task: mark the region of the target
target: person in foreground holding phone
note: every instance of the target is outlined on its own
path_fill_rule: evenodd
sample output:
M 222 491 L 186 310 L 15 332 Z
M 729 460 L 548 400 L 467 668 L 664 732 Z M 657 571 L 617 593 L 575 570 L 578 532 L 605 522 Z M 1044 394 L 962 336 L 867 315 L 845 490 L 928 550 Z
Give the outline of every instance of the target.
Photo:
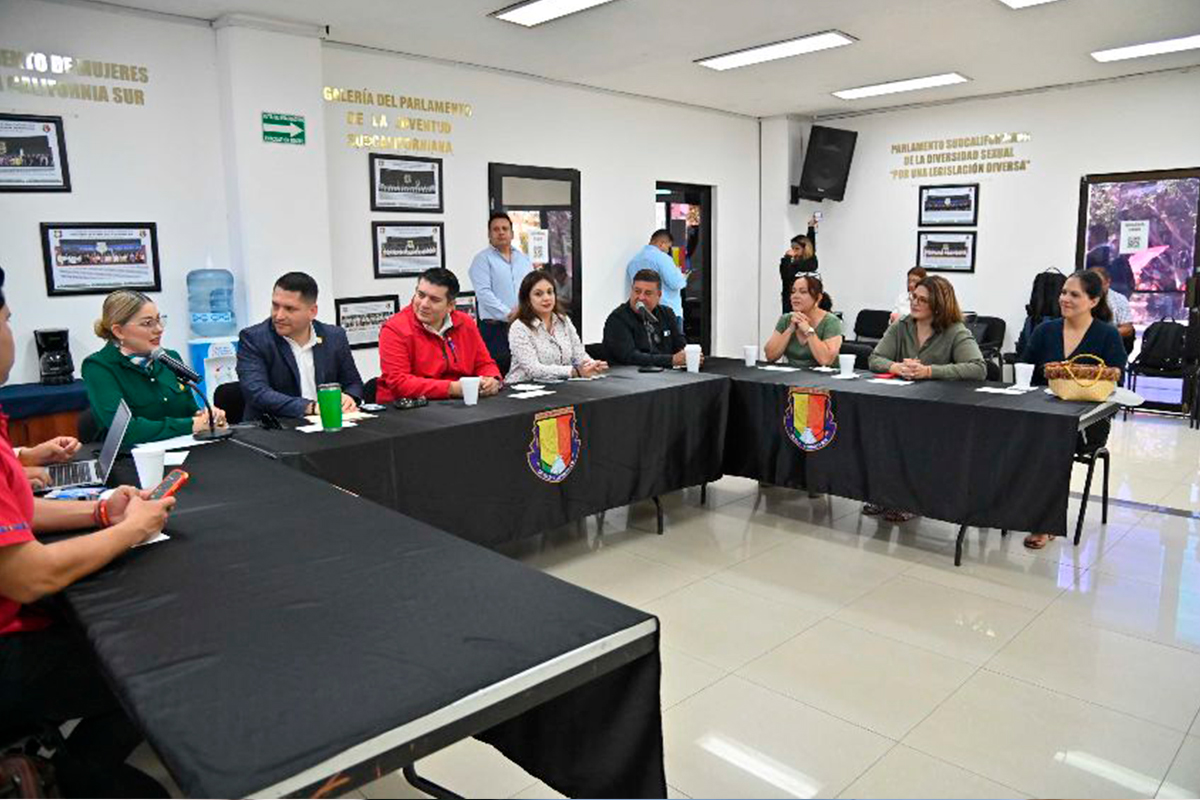
M 682 333 L 678 319 L 671 309 L 662 304 L 662 279 L 656 271 L 646 269 L 638 272 L 633 277 L 629 300 L 612 311 L 605 323 L 603 343 L 612 361 L 618 364 L 665 368 L 684 366 L 686 362 L 684 349 L 687 343 Z
M 547 272 L 535 271 L 525 276 L 518 291 L 518 302 L 509 331 L 509 345 L 513 363 L 504 381 L 507 385 L 533 380 L 565 380 L 569 378 L 590 378 L 602 373 L 608 368 L 607 362 L 594 360 L 589 357 L 572 322 L 559 305 L 554 282 Z
M 1113 312 L 1107 303 L 1106 290 L 1102 277 L 1093 270 L 1083 270 L 1073 274 L 1065 282 L 1059 296 L 1062 317 L 1043 321 L 1034 331 L 1021 357 L 1021 361 L 1034 364 L 1033 385 L 1047 385 L 1044 370 L 1046 363 L 1064 361 L 1081 354 L 1095 355 L 1103 360 L 1106 366 L 1125 369 L 1127 356 L 1118 328 L 1113 323 Z M 1077 435 L 1076 453 L 1092 452 L 1106 444 L 1111 427 L 1111 421 L 1106 419 L 1094 424 Z M 1048 534 L 1030 534 L 1024 540 L 1024 546 L 1033 550 L 1043 549 L 1053 537 Z M 1081 363 L 1095 364 L 1090 360 Z
M 97 570 L 162 529 L 175 500 L 146 501 L 144 494 L 128 486 L 119 487 L 107 500 L 90 502 L 35 499 L 7 436 L 7 418 L 0 414 L 0 740 L 6 742 L 44 726 L 82 718 L 53 760 L 64 797 L 166 797 L 162 786 L 123 763 L 142 737 L 121 709 L 98 670 L 84 636 L 43 609 L 27 606 Z M 0 271 L 0 384 L 6 382 L 16 355 Z M 95 532 L 48 544 L 39 543 L 34 533 L 90 529 Z
M 83 360 L 81 372 L 96 421 L 102 431 L 110 427 L 121 398 L 125 400 L 134 415 L 121 445 L 127 449 L 138 444 L 162 440 L 207 430 L 209 426 L 208 413 L 199 407 L 191 389 L 184 385 L 169 368 L 148 357 L 161 343 L 167 317 L 159 314 L 156 304 L 141 292 L 121 288 L 109 294 L 104 301 L 101 319 L 95 322 L 94 333 L 107 342 L 104 347 Z M 226 427 L 225 414 L 220 408 L 214 408 L 215 427 Z M 177 352 L 167 349 L 166 353 L 179 361 L 184 361 Z
M 828 366 L 836 362 L 843 339 L 841 321 L 832 311 L 832 297 L 825 292 L 821 278 L 815 274 L 801 274 L 795 278 L 791 295 L 792 313 L 781 316 L 772 335 L 764 345 L 764 353 L 768 361 L 773 362 L 784 356 L 789 365 L 803 367 Z
M 454 309 L 454 301 L 459 292 L 459 281 L 452 271 L 435 266 L 420 275 L 411 304 L 391 317 L 382 327 L 379 341 L 381 373 L 377 386 L 378 403 L 387 403 L 399 398 L 446 399 L 464 396 L 459 378 L 480 376 L 479 395 L 495 395 L 502 387 L 501 372 L 485 344 L 475 320 L 469 315 Z
M 948 280 L 939 276 L 927 276 L 918 282 L 912 293 L 909 316 L 891 325 L 870 356 L 869 367 L 874 372 L 891 374 L 907 380 L 986 380 L 986 366 L 976 340 L 965 326 L 953 287 Z M 869 515 L 883 515 L 889 522 L 904 522 L 915 516 L 909 512 L 866 502 L 862 512 Z
M 909 316 L 890 326 L 870 356 L 869 367 L 875 373 L 889 373 L 908 380 L 940 379 L 945 380 L 986 380 L 986 365 L 974 337 L 966 327 L 952 284 L 942 276 L 926 276 L 912 291 Z

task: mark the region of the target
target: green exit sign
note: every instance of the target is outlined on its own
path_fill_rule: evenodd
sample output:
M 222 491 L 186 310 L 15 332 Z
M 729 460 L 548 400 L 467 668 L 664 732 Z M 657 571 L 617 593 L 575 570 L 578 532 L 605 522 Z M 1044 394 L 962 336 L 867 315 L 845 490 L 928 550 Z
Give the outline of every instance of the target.
M 305 144 L 305 120 L 303 116 L 266 112 L 262 112 L 262 136 L 264 142 L 302 145 Z

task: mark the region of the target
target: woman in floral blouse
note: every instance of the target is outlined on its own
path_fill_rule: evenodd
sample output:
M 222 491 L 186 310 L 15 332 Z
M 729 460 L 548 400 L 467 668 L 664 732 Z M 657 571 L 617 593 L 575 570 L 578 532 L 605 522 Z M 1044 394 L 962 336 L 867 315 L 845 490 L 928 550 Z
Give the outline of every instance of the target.
M 518 304 L 512 316 L 512 323 L 509 329 L 509 343 L 512 356 L 511 367 L 505 379 L 507 384 L 535 381 L 565 380 L 574 377 L 591 378 L 607 370 L 607 363 L 589 358 L 573 324 L 559 305 L 553 281 L 547 273 L 536 270 L 523 278 L 518 293 Z

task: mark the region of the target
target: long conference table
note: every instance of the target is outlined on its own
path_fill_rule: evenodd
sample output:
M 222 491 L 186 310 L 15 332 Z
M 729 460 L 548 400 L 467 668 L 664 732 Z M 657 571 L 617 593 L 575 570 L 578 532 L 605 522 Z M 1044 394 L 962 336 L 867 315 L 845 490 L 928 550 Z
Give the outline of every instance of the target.
M 936 382 L 888 385 L 805 370 L 782 372 L 711 358 L 699 374 L 615 368 L 606 379 L 552 385 L 553 395 L 518 400 L 506 393 L 469 408 L 458 400 L 387 412 L 334 434 L 241 428 L 235 441 L 194 448 L 185 466 L 193 476 L 168 527 L 171 540 L 142 548 L 64 592 L 119 696 L 189 796 L 340 794 L 471 734 L 489 743 L 564 794 L 579 796 L 664 796 L 657 619 L 518 565 L 486 549 L 592 514 L 729 474 L 870 501 L 962 524 L 1064 534 L 1071 465 L 1077 432 L 1116 412 L 1114 404 L 1065 403 L 1038 391 L 1015 396 L 977 392 L 985 384 Z

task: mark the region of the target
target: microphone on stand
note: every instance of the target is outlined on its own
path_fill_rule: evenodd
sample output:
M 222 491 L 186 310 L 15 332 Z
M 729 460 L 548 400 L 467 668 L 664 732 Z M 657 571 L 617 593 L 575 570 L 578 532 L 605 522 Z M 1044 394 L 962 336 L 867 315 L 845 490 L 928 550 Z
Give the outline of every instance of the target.
M 203 402 L 208 416 L 208 430 L 193 434 L 194 438 L 201 441 L 226 439 L 232 437 L 233 431 L 228 427 L 218 430 L 215 425 L 213 410 L 204 392 L 200 391 L 197 384 L 200 380 L 200 375 L 188 366 L 171 355 L 163 347 L 157 347 L 148 354 L 149 361 L 158 362 L 165 366 L 198 395 Z
M 638 301 L 636 305 L 636 310 L 642 321 L 646 331 L 649 340 L 652 347 L 657 350 L 661 342 L 661 336 L 658 330 L 657 321 L 650 312 L 642 301 Z

